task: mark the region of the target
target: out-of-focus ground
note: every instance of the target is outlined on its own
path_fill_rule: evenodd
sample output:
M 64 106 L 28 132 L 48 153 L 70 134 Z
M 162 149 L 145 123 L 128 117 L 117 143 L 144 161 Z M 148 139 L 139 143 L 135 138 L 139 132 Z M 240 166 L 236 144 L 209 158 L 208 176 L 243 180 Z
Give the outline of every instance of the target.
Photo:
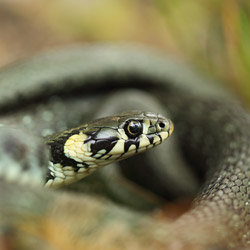
M 250 106 L 250 0 L 243 0 L 204 0 L 200 1 L 194 0 L 185 1 L 179 0 L 172 1 L 154 0 L 54 0 L 0 0 L 0 66 L 33 54 L 38 51 L 73 43 L 100 42 L 135 42 L 157 48 L 193 66 L 208 76 L 217 78 L 223 83 L 228 85 L 238 96 Z

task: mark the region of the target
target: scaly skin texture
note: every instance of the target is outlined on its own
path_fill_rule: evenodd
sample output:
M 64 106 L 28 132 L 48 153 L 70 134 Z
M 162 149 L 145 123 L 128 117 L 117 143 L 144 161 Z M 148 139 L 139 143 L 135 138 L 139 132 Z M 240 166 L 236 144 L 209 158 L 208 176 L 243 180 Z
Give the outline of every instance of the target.
M 74 248 L 103 249 L 211 249 L 248 248 L 250 240 L 249 228 L 250 222 L 249 188 L 250 174 L 250 121 L 249 114 L 228 94 L 197 76 L 185 68 L 163 57 L 133 48 L 109 46 L 92 46 L 51 53 L 5 69 L 0 73 L 0 108 L 4 122 L 20 123 L 31 127 L 35 133 L 45 135 L 49 119 L 53 132 L 76 124 L 83 119 L 80 115 L 85 106 L 83 102 L 89 96 L 86 114 L 96 113 L 98 99 L 103 106 L 102 99 L 109 91 L 131 87 L 142 89 L 155 96 L 162 107 L 167 108 L 169 113 L 175 124 L 175 131 L 180 151 L 195 173 L 206 181 L 196 199 L 191 210 L 173 222 L 156 219 L 117 207 L 99 198 L 95 200 L 87 195 L 47 191 L 40 188 L 18 187 L 14 184 L 2 182 L 0 188 L 1 199 L 0 204 L 2 236 L 2 244 L 15 244 L 31 250 L 33 241 L 45 249 L 54 246 L 64 249 Z M 133 179 L 162 197 L 166 193 L 161 191 L 164 184 L 165 172 L 160 173 L 154 183 L 161 183 L 160 188 L 149 184 L 154 182 L 147 175 L 147 170 L 155 171 L 156 167 L 142 171 L 143 164 L 138 164 L 141 176 Z M 65 118 L 63 125 L 45 116 L 39 118 L 41 107 L 35 108 L 42 99 L 54 118 Z M 122 165 L 122 171 L 128 176 L 138 176 L 138 171 L 127 163 L 127 168 Z M 23 117 L 24 112 L 30 116 L 36 125 L 35 127 Z M 49 97 L 53 94 L 60 99 L 60 109 L 58 109 L 58 100 Z M 120 103 L 126 103 L 126 99 L 119 98 Z M 5 154 L 5 147 L 1 146 L 1 153 Z M 23 148 L 30 147 L 30 143 L 24 144 Z M 141 179 L 150 181 L 146 183 L 140 183 Z M 64 115 L 70 110 L 70 118 Z M 8 243 L 8 237 L 16 239 Z M 25 197 L 24 201 L 16 197 Z M 23 106 L 19 106 L 21 98 Z M 154 178 L 158 175 L 154 171 Z M 34 239 L 33 235 L 40 237 Z M 13 135 L 20 137 L 18 133 Z

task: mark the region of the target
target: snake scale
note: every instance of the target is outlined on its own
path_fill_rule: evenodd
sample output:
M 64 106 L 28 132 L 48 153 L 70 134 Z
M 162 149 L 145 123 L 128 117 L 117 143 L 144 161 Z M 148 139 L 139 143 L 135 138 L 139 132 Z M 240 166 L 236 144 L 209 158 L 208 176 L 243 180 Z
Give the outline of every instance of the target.
M 3 171 L 19 164 L 26 169 L 25 175 L 26 185 L 20 185 L 3 179 L 0 183 L 0 227 L 1 231 L 0 242 L 5 249 L 34 249 L 35 245 L 42 249 L 122 249 L 247 249 L 250 244 L 250 128 L 250 115 L 233 96 L 224 90 L 194 73 L 186 67 L 156 52 L 151 52 L 134 46 L 92 45 L 88 46 L 68 48 L 39 55 L 31 59 L 8 66 L 0 71 L 0 102 L 1 124 L 14 124 L 13 127 L 1 127 L 0 136 L 0 171 L 2 176 Z M 107 190 L 121 203 L 131 202 L 130 207 L 135 204 L 155 206 L 159 200 L 166 199 L 170 200 L 182 195 L 189 196 L 200 190 L 190 210 L 174 221 L 157 220 L 151 216 L 115 205 L 87 191 L 83 193 L 46 189 L 32 185 L 35 180 L 34 170 L 39 181 L 49 158 L 47 148 L 37 135 L 45 137 L 54 133 L 77 126 L 90 119 L 132 109 L 136 109 L 157 112 L 171 118 L 175 126 L 175 131 L 169 140 L 156 149 L 121 162 L 120 166 L 115 165 L 101 169 L 93 179 L 105 181 Z M 94 188 L 85 184 L 85 178 L 81 183 L 82 187 Z M 27 130 L 16 130 L 16 125 L 24 127 Z M 16 170 L 10 175 L 16 180 Z M 30 168 L 29 163 L 37 168 Z

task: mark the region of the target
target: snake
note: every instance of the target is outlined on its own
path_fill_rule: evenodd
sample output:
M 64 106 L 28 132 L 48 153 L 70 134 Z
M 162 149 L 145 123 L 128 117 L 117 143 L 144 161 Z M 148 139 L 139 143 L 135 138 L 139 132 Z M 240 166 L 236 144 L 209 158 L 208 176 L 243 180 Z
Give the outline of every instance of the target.
M 3 68 L 0 73 L 0 93 L 1 130 L 0 191 L 1 195 L 0 210 L 2 239 L 11 238 L 14 243 L 29 249 L 30 238 L 45 249 L 55 246 L 61 249 L 142 249 L 248 249 L 250 242 L 250 185 L 250 117 L 248 112 L 233 94 L 195 72 L 187 66 L 159 52 L 138 46 L 103 44 L 96 45 L 76 46 L 47 52 Z M 144 211 L 138 212 L 133 210 L 141 207 L 151 209 L 181 196 L 191 196 L 197 194 L 191 209 L 173 221 L 158 220 Z M 165 140 L 173 131 L 173 123 L 175 130 L 167 142 L 158 147 L 143 154 L 136 154 L 140 149 L 144 151 Z M 108 202 L 99 196 L 100 191 L 111 194 L 114 202 Z M 52 189 L 66 184 L 70 184 L 68 189 Z M 137 156 L 121 161 L 118 166 L 118 161 L 134 154 Z M 110 165 L 99 170 L 99 166 L 114 163 Z M 48 188 L 43 188 L 36 183 L 45 184 Z M 83 193 L 75 190 L 86 187 Z M 145 112 L 124 110 L 146 110 Z M 88 174 L 98 168 L 92 175 Z M 89 122 L 90 116 L 93 122 Z

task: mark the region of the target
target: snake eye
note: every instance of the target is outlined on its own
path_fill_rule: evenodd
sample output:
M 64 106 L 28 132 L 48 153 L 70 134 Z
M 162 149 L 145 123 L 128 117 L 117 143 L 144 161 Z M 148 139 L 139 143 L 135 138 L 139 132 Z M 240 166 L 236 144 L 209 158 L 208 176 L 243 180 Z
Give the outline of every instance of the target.
M 142 126 L 141 122 L 133 120 L 131 121 L 130 121 L 125 125 L 125 129 L 124 127 L 126 133 L 128 137 L 133 138 L 137 136 L 142 133 Z

